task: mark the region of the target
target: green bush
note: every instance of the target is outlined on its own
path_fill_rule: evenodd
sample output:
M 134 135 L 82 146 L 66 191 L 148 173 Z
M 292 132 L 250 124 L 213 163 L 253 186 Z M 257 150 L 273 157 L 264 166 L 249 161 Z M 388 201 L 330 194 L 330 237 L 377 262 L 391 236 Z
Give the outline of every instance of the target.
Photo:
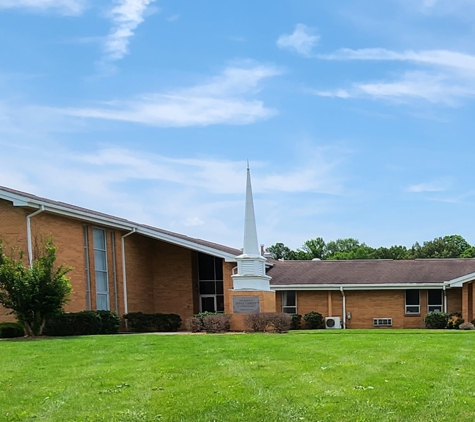
M 432 312 L 427 314 L 424 318 L 425 327 L 429 329 L 443 329 L 447 328 L 448 320 L 449 320 L 449 316 L 447 313 L 443 312 Z
M 25 335 L 23 327 L 21 324 L 14 322 L 6 322 L 4 323 L 0 323 L 0 338 L 13 338 L 22 337 Z
M 52 336 L 66 336 L 89 335 L 101 334 L 102 323 L 101 316 L 95 311 L 82 311 L 75 313 L 62 313 L 48 320 L 43 331 L 45 335 Z
M 323 328 L 324 324 L 323 315 L 317 312 L 313 311 L 304 315 L 303 319 L 304 319 L 306 326 L 306 328 L 313 329 L 318 329 Z
M 291 314 L 291 324 L 290 329 L 293 330 L 297 330 L 301 328 L 301 325 L 302 315 L 296 314 Z
M 180 328 L 182 321 L 181 316 L 174 314 L 163 314 L 159 313 L 151 314 L 147 314 L 139 312 L 124 314 L 124 319 L 128 320 L 128 330 L 134 332 L 169 332 L 176 331 Z
M 119 331 L 121 320 L 118 314 L 112 311 L 101 310 L 97 312 L 101 320 L 101 325 L 100 334 L 117 334 Z

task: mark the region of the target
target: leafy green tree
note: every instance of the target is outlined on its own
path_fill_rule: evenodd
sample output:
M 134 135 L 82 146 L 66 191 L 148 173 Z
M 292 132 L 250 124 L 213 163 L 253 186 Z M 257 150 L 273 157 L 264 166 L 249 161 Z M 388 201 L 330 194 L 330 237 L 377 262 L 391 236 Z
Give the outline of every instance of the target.
M 303 244 L 301 248 L 296 251 L 298 259 L 306 260 L 310 260 L 316 258 L 321 259 L 325 259 L 326 249 L 326 245 L 324 239 L 320 237 L 316 237 L 318 238 L 308 240 Z
M 275 245 L 271 245 L 271 246 L 267 248 L 267 251 L 271 253 L 273 259 L 293 260 L 297 259 L 295 251 L 291 250 L 290 248 L 286 246 L 282 243 L 276 243 Z
M 23 326 L 26 334 L 30 336 L 42 335 L 46 320 L 59 312 L 67 301 L 72 289 L 69 278 L 65 276 L 72 269 L 68 267 L 55 265 L 57 248 L 51 240 L 47 240 L 37 253 L 37 256 L 31 267 L 23 265 L 23 253 L 13 250 L 8 257 L 5 253 L 5 248 L 0 240 L 0 304 L 11 311 Z
M 471 248 L 471 246 L 461 235 L 447 235 L 449 236 L 439 237 L 429 241 L 424 241 L 422 247 L 417 241 L 412 247 L 409 253 L 411 258 L 458 258 L 463 256 L 465 252 Z

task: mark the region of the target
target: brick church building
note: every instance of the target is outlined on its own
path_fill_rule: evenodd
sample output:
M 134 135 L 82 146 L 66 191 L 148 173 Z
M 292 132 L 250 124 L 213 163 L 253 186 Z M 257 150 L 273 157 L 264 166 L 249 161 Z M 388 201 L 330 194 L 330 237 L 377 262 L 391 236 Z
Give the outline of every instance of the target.
M 116 311 L 121 316 L 129 312 L 161 313 L 177 313 L 184 319 L 202 311 L 224 312 L 232 316 L 232 329 L 243 330 L 243 316 L 250 312 L 283 312 L 304 314 L 315 310 L 326 316 L 328 328 L 366 328 L 377 327 L 418 328 L 424 326 L 423 317 L 432 311 L 460 312 L 466 321 L 474 320 L 475 259 L 312 261 L 275 261 L 262 254 L 258 242 L 249 168 L 247 176 L 243 250 L 236 249 L 126 220 L 122 218 L 48 199 L 0 186 L 0 237 L 7 247 L 19 247 L 27 252 L 27 258 L 31 263 L 35 239 L 51 236 L 58 247 L 58 261 L 72 267 L 71 278 L 73 293 L 66 307 L 67 311 L 104 309 Z M 13 319 L 0 306 L 0 321 Z

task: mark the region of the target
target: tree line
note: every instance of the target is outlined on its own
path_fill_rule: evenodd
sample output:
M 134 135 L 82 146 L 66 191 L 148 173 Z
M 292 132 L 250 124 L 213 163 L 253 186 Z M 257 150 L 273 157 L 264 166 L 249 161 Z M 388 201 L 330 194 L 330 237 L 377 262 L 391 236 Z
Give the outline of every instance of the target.
M 381 247 L 375 248 L 367 245 L 354 238 L 341 238 L 327 242 L 321 237 L 307 240 L 300 248 L 293 250 L 282 243 L 277 243 L 267 248 L 267 251 L 271 254 L 274 259 L 295 260 L 310 260 L 314 259 L 327 260 L 377 259 L 390 259 L 397 260 L 412 259 L 435 258 L 475 258 L 475 246 L 470 245 L 461 235 L 448 235 L 420 243 L 416 242 L 409 248 L 402 245 L 395 245 L 388 247 Z

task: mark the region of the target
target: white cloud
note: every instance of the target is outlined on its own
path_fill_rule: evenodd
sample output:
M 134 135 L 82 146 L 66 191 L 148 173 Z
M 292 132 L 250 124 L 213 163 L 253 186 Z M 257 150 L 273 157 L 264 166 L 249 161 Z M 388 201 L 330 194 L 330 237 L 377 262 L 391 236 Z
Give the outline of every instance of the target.
M 66 15 L 80 15 L 84 10 L 86 6 L 86 0 L 0 0 L 0 8 L 22 8 L 34 11 L 44 11 L 48 9 L 52 9 Z
M 439 179 L 429 182 L 427 182 L 411 185 L 407 188 L 407 191 L 415 193 L 434 192 L 440 192 L 447 191 L 452 185 L 452 180 L 447 178 L 443 179 Z
M 311 56 L 312 50 L 316 45 L 321 37 L 316 34 L 316 30 L 303 24 L 297 24 L 293 33 L 291 34 L 284 34 L 279 37 L 276 43 L 279 48 L 294 51 L 304 56 L 309 57 Z
M 135 29 L 143 22 L 148 6 L 156 0 L 114 0 L 115 7 L 111 8 L 110 15 L 111 19 L 114 25 L 111 30 L 105 41 L 104 47 L 106 54 L 106 58 L 111 61 L 118 60 L 124 57 L 128 52 L 128 47 L 130 39 L 134 34 Z
M 281 74 L 280 70 L 272 66 L 256 65 L 248 68 L 228 67 L 221 74 L 202 84 L 190 88 L 180 89 L 166 93 L 156 93 L 146 94 L 131 100 L 108 102 L 109 107 L 83 108 L 69 108 L 60 110 L 61 113 L 72 116 L 133 122 L 163 127 L 204 126 L 212 124 L 249 124 L 276 114 L 276 111 L 265 107 L 262 101 L 247 99 L 247 95 L 256 93 L 260 82 L 264 79 Z
M 322 59 L 327 60 L 392 61 L 400 61 L 414 64 L 425 69 L 406 70 L 395 75 L 389 80 L 384 80 L 353 83 L 350 87 L 332 90 L 312 91 L 315 95 L 342 98 L 351 98 L 366 97 L 376 99 L 389 99 L 404 102 L 411 100 L 424 100 L 429 102 L 454 106 L 459 104 L 461 99 L 475 97 L 475 56 L 458 52 L 443 50 L 414 51 L 396 52 L 384 49 L 375 48 L 354 50 L 350 49 L 341 49 L 331 54 L 318 56 Z

